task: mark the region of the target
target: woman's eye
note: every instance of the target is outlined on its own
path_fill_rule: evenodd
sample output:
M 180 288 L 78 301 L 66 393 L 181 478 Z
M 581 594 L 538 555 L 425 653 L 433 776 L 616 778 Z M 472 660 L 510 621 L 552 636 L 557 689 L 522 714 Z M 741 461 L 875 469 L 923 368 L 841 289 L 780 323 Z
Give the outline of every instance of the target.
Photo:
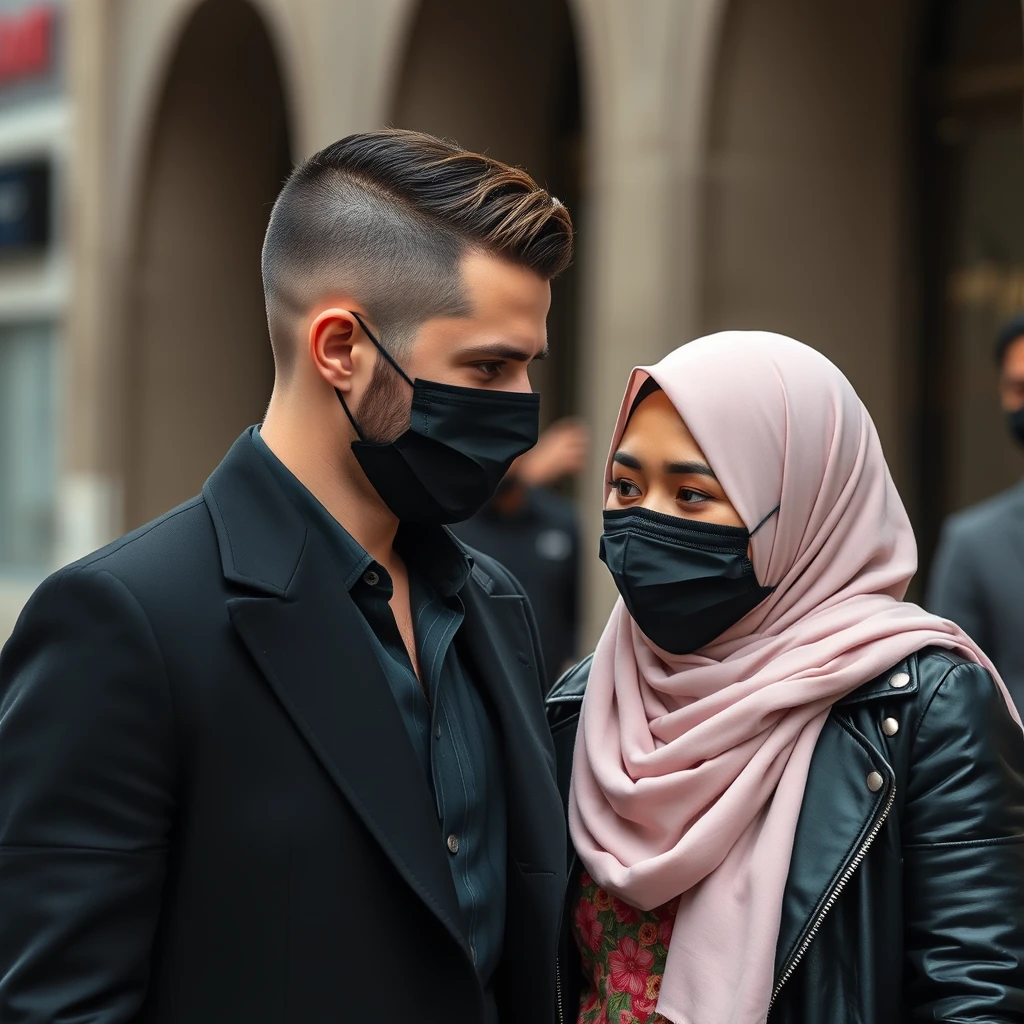
M 709 500 L 708 496 L 702 492 L 688 488 L 681 488 L 678 493 L 679 500 L 687 504 L 697 504 Z
M 611 481 L 611 486 L 620 498 L 627 498 L 636 497 L 641 494 L 640 488 L 633 482 L 625 478 L 621 478 L 616 480 Z

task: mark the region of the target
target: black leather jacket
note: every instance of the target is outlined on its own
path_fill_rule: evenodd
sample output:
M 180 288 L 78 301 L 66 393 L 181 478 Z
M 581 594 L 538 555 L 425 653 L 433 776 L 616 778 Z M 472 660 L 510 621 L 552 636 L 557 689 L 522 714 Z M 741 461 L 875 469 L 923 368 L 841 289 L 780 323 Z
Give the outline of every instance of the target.
M 822 732 L 811 764 L 785 896 L 776 960 L 771 1024 L 906 1024 L 910 1022 L 1024 1022 L 1024 741 L 988 671 L 935 648 L 919 652 L 836 704 Z M 567 800 L 576 725 L 590 667 L 589 658 L 560 679 L 547 697 L 563 800 Z M 575 1022 L 581 983 L 579 960 L 569 929 L 570 913 L 563 913 L 560 973 L 563 1019 Z M 574 895 L 578 865 L 570 874 L 569 899 Z

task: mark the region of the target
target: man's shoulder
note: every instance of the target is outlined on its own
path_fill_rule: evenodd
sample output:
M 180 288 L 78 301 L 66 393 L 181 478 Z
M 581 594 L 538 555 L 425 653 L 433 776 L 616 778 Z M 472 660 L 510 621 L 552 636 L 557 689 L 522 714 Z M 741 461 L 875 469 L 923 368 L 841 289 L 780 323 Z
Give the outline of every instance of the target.
M 79 575 L 103 572 L 109 573 L 131 588 L 133 583 L 173 579 L 184 571 L 193 573 L 200 563 L 216 561 L 218 551 L 215 530 L 205 501 L 200 494 L 159 517 L 60 569 L 59 574 L 75 573 Z
M 1017 521 L 1024 523 L 1024 484 L 1019 484 L 984 501 L 951 515 L 947 521 L 945 529 L 948 536 L 956 540 L 967 541 L 977 538 L 990 539 L 993 530 L 997 531 Z

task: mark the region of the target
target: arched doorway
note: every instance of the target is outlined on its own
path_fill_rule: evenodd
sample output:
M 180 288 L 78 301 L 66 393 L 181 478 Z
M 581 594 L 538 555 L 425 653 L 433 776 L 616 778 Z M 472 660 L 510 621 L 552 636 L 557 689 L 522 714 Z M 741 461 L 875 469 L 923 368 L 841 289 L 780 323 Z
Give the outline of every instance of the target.
M 407 52 L 391 109 L 393 125 L 451 138 L 468 148 L 523 167 L 569 207 L 579 230 L 583 142 L 583 128 L 577 55 L 570 13 L 564 0 L 521 0 L 517 3 L 481 5 L 473 0 L 422 0 L 409 29 Z M 578 410 L 574 368 L 578 358 L 576 274 L 572 268 L 554 287 L 549 327 L 551 358 L 536 367 L 535 386 L 542 394 L 542 418 L 547 421 Z
M 920 101 L 919 170 L 922 204 L 921 260 L 923 297 L 919 352 L 923 387 L 919 444 L 923 489 L 932 501 L 922 505 L 920 531 L 923 549 L 932 551 L 944 515 L 984 499 L 1021 479 L 1021 454 L 1011 440 L 996 398 L 997 371 L 993 359 L 994 338 L 1002 321 L 1024 309 L 1024 146 L 1021 129 L 1021 109 L 1024 92 L 1024 37 L 1018 0 L 933 0 L 924 38 Z
M 192 15 L 177 46 L 154 121 L 139 210 L 136 247 L 127 309 L 128 412 L 125 511 L 128 527 L 145 522 L 196 492 L 243 427 L 260 419 L 272 388 L 273 372 L 262 297 L 260 249 L 271 205 L 290 167 L 286 103 L 273 47 L 263 20 L 246 0 L 205 0 Z
M 869 0 L 853 5 L 823 4 L 813 0 L 734 0 L 727 10 L 710 123 L 702 321 L 706 330 L 757 328 L 787 333 L 823 351 L 846 372 L 871 409 L 898 477 L 906 473 L 901 390 L 907 381 L 900 360 L 905 317 L 904 285 L 908 267 L 905 184 L 909 153 L 906 70 L 913 42 L 913 4 L 907 0 Z
M 821 349 L 847 373 L 871 411 L 918 535 L 923 571 L 915 585 L 919 595 L 942 521 L 949 512 L 1009 484 L 1021 471 L 997 409 L 990 345 L 998 318 L 1024 303 L 1024 157 L 1020 121 L 1024 73 L 1020 5 L 1014 0 L 870 0 L 856 5 L 828 5 L 809 0 L 734 0 L 727 13 L 712 110 L 704 233 L 703 323 L 706 330 L 755 327 L 786 332 Z

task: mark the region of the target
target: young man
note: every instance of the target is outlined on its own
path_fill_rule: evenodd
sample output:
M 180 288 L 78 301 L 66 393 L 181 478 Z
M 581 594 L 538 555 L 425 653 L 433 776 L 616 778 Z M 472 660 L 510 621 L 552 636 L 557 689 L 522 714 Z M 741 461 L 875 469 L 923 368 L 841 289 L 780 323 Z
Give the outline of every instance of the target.
M 537 408 L 526 370 L 545 353 L 549 282 L 570 260 L 573 233 L 566 210 L 522 172 L 419 133 L 387 131 L 344 138 L 297 168 L 274 205 L 262 265 L 277 378 L 264 424 L 244 432 L 196 499 L 50 578 L 32 598 L 0 659 L 0 1020 L 280 1024 L 351 1021 L 480 1022 L 552 1021 L 556 999 L 555 943 L 566 864 L 562 816 L 542 702 L 542 667 L 533 617 L 516 581 L 496 562 L 461 548 L 442 524 L 470 515 L 487 501 L 510 463 L 536 440 Z
M 932 570 L 927 603 L 929 610 L 955 621 L 991 656 L 1019 708 L 1024 709 L 1024 482 L 1003 493 L 951 517 L 946 523 Z M 996 340 L 995 359 L 1000 372 L 1000 399 L 1010 432 L 1017 442 L 1024 446 L 1024 313 L 1005 323 Z

